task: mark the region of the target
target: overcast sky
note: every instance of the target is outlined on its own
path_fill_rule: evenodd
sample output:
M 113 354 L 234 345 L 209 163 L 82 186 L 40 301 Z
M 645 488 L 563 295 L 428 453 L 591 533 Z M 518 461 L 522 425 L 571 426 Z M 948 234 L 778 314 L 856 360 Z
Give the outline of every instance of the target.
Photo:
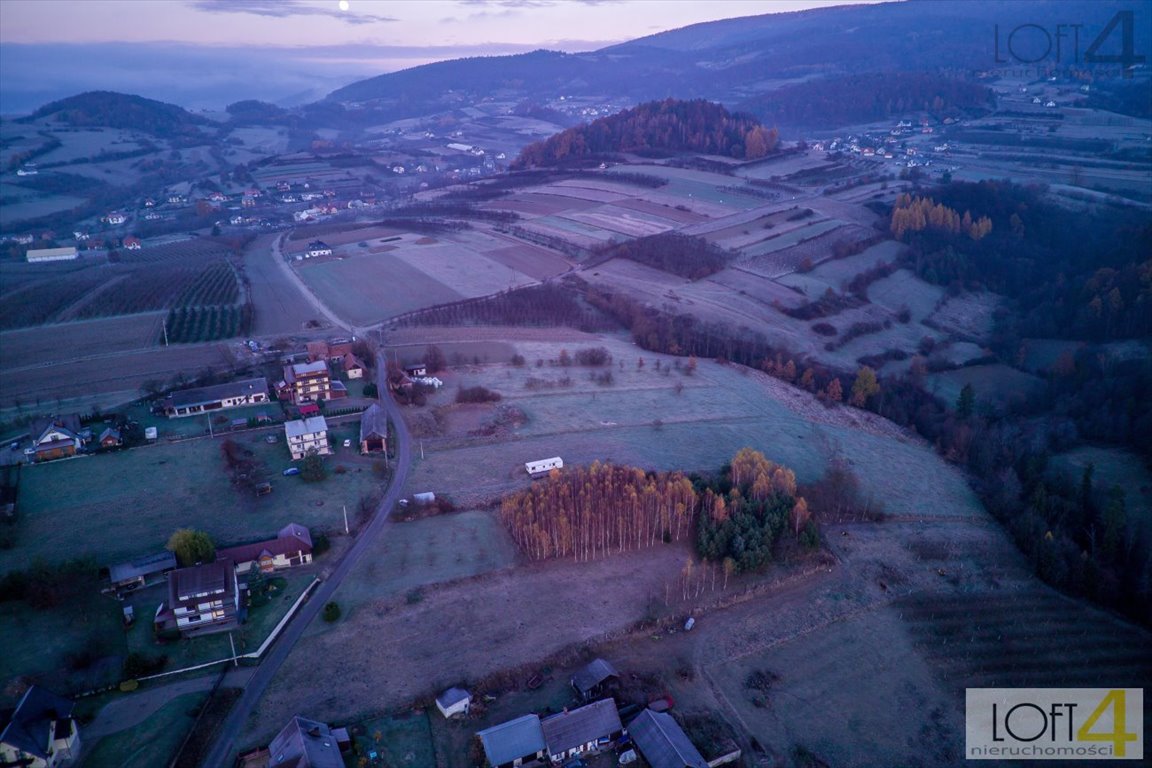
M 218 106 L 243 97 L 287 102 L 310 100 L 354 80 L 439 60 L 480 55 L 516 53 L 541 48 L 571 52 L 584 51 L 704 21 L 842 4 L 833 0 L 343 0 L 0 0 L 0 113 L 23 112 L 51 99 L 90 89 L 121 90 L 197 107 Z

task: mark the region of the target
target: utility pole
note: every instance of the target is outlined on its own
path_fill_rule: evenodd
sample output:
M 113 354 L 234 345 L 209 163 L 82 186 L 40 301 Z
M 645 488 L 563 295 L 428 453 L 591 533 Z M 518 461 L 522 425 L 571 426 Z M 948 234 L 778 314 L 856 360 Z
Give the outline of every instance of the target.
M 210 413 L 206 415 L 208 423 L 210 435 L 210 439 L 214 437 L 211 414 Z
M 349 534 L 349 527 L 346 508 L 346 505 L 343 505 L 343 511 L 345 530 L 346 535 Z
M 167 331 L 166 326 L 166 316 L 162 323 L 163 332 L 165 348 L 169 346 Z
M 234 667 L 238 667 L 238 663 L 236 651 L 233 638 L 231 630 L 228 634 L 232 651 L 232 658 L 234 665 Z

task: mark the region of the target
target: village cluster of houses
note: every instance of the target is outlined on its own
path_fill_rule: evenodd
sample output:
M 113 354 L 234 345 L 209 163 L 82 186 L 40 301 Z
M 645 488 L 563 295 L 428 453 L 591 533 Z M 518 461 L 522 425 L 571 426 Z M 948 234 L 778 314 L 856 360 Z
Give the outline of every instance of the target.
M 707 768 L 709 763 L 699 752 L 673 717 L 666 712 L 666 706 L 651 706 L 637 713 L 634 707 L 625 709 L 631 716 L 626 725 L 621 718 L 621 711 L 610 694 L 619 683 L 619 674 L 607 660 L 597 658 L 577 672 L 571 679 L 572 686 L 583 705 L 542 717 L 536 714 L 527 714 L 475 733 L 491 768 L 511 768 L 548 764 L 560 764 L 583 756 L 613 750 L 621 753 L 621 764 L 634 761 L 638 751 L 652 768 Z M 436 699 L 437 708 L 446 717 L 467 715 L 472 697 L 464 689 L 452 688 Z

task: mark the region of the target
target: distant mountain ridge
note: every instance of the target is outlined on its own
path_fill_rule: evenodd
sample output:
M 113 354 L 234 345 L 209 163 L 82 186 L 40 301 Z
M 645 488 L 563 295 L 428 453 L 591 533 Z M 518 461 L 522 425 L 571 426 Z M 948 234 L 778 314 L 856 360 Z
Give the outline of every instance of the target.
M 192 114 L 179 106 L 134 95 L 108 91 L 90 91 L 46 104 L 20 122 L 26 122 L 46 118 L 53 118 L 59 122 L 76 127 L 102 127 L 137 130 L 161 137 L 185 134 L 197 130 L 198 126 L 211 124 L 208 119 Z
M 785 119 L 772 105 L 769 95 L 785 84 L 817 81 L 825 77 L 902 72 L 928 73 L 939 79 L 938 93 L 919 93 L 910 102 L 931 104 L 939 94 L 942 100 L 981 101 L 979 94 L 957 92 L 943 80 L 970 81 L 977 73 L 1004 65 L 1004 36 L 1020 25 L 1080 24 L 1083 30 L 1077 53 L 1082 67 L 1087 46 L 1118 12 L 1132 8 L 1120 0 L 1002 0 L 976 3 L 965 0 L 908 0 L 901 2 L 823 8 L 702 23 L 645 37 L 588 53 L 569 54 L 540 50 L 526 54 L 464 59 L 429 64 L 352 83 L 328 95 L 329 102 L 369 102 L 395 118 L 424 114 L 487 97 L 546 99 L 561 95 L 625 97 L 638 101 L 704 98 L 749 111 L 768 122 Z M 808 120 L 804 126 L 852 123 L 856 114 L 806 115 L 793 107 L 787 110 L 788 120 Z M 1152 33 L 1138 22 L 1134 31 L 1136 52 L 1148 52 Z M 1068 51 L 1058 66 L 1073 64 Z M 863 111 L 872 115 L 885 110 L 871 107 Z M 1047 62 L 1031 66 L 1040 73 Z

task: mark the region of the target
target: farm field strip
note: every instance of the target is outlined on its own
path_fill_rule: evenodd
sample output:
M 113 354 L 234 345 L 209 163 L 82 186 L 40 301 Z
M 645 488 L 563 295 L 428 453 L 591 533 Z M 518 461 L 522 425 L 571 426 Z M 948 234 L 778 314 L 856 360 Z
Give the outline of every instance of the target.
M 464 246 L 448 243 L 439 245 L 415 246 L 396 251 L 391 255 L 456 293 L 467 298 L 489 295 L 502 291 L 535 283 L 534 279 Z
M 602 190 L 588 187 L 576 187 L 566 186 L 560 183 L 554 183 L 537 187 L 527 188 L 526 192 L 544 194 L 564 198 L 572 198 L 578 200 L 600 203 L 608 203 L 631 196 L 623 191 Z
M 833 219 L 813 222 L 805 226 L 789 230 L 778 235 L 761 241 L 751 246 L 742 249 L 743 255 L 753 258 L 772 254 L 797 245 L 806 240 L 814 238 L 845 226 L 844 222 Z
M 675 228 L 673 225 L 656 223 L 640 217 L 627 214 L 616 215 L 605 212 L 574 212 L 559 215 L 563 218 L 591 225 L 602 229 L 632 237 L 643 237 L 663 233 Z
M 657 218 L 670 221 L 678 225 L 691 225 L 702 221 L 703 217 L 695 213 L 668 205 L 661 205 L 645 199 L 630 198 L 616 201 L 612 205 L 619 208 L 629 209 L 648 214 Z
M 303 281 L 339 317 L 354 325 L 364 325 L 427 306 L 460 300 L 462 295 L 400 259 L 393 252 L 369 259 L 355 259 L 303 265 L 297 271 Z M 395 286 L 404 286 L 405 290 L 397 290 Z
M 511 270 L 524 274 L 536 280 L 544 280 L 569 270 L 572 265 L 557 253 L 524 244 L 514 244 L 510 239 L 507 246 L 483 252 L 484 257 L 498 262 Z

